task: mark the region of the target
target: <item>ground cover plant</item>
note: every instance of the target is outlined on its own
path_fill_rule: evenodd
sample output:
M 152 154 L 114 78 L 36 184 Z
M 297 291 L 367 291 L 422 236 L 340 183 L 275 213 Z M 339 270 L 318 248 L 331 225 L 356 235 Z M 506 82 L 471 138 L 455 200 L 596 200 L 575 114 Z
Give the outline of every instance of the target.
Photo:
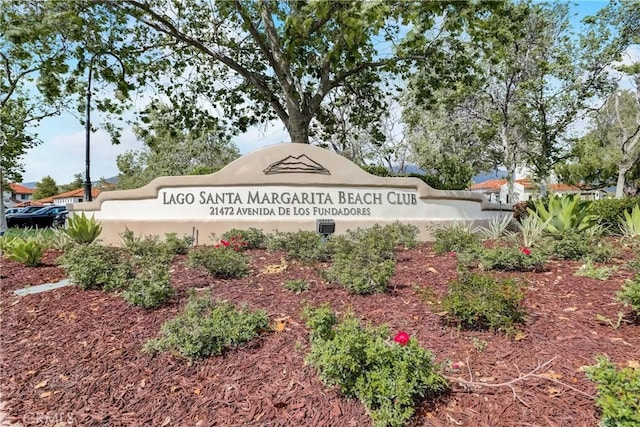
M 39 266 L 30 267 L 3 256 L 0 272 L 0 348 L 0 390 L 11 418 L 29 425 L 34 416 L 63 417 L 77 425 L 283 425 L 297 426 L 372 425 L 374 416 L 381 423 L 403 422 L 407 410 L 414 410 L 408 425 L 431 426 L 538 425 L 541 421 L 570 426 L 597 426 L 613 413 L 599 401 L 607 398 L 603 378 L 624 378 L 624 384 L 606 386 L 616 394 L 632 381 L 626 376 L 611 373 L 590 379 L 585 369 L 605 354 L 618 372 L 636 365 L 640 338 L 637 310 L 638 257 L 632 238 L 606 238 L 615 250 L 612 257 L 604 262 L 590 261 L 598 268 L 611 267 L 608 280 L 574 275 L 589 260 L 565 260 L 549 255 L 545 271 L 510 271 L 461 268 L 460 253 L 436 252 L 434 243 L 410 245 L 371 242 L 375 253 L 390 254 L 395 266 L 383 291 L 361 295 L 323 277 L 333 263 L 332 241 L 325 242 L 322 262 L 293 262 L 283 249 L 250 249 L 236 251 L 223 244 L 218 249 L 246 256 L 246 274 L 219 279 L 204 268 L 190 266 L 191 253 L 215 247 L 189 248 L 186 253 L 162 258 L 160 273 L 151 280 L 143 271 L 150 266 L 142 252 L 154 257 L 156 244 L 143 243 L 148 250 L 137 253 L 121 249 L 113 260 L 130 269 L 126 275 L 103 274 L 95 277 L 121 277 L 113 284 L 68 287 L 22 297 L 12 294 L 16 288 L 58 281 L 68 273 L 55 261 L 63 252 L 46 248 Z M 384 335 L 361 332 L 366 339 L 333 341 L 374 342 L 375 356 L 381 356 L 383 370 L 368 380 L 361 397 L 349 398 L 336 386 L 327 386 L 319 375 L 321 369 L 309 356 L 325 330 L 333 333 L 350 312 L 362 331 L 388 325 Z M 509 288 L 500 286 L 511 281 L 519 285 L 507 295 L 522 295 L 514 334 L 504 334 L 509 325 L 490 328 L 464 327 L 443 310 L 442 303 L 464 274 L 491 276 L 501 296 Z M 182 321 L 194 335 L 175 327 L 177 346 L 161 347 L 163 325 L 184 315 L 192 293 L 202 295 L 210 289 L 207 304 L 228 304 L 236 310 L 263 314 L 255 336 L 200 358 L 197 336 L 209 346 L 212 326 L 204 328 Z M 409 348 L 412 342 L 432 354 L 432 373 L 447 379 L 448 392 L 420 395 L 398 410 L 384 400 L 385 391 L 403 383 L 408 391 L 414 378 L 392 384 L 395 360 L 403 359 L 394 353 Z M 127 302 L 123 297 L 134 281 L 166 283 L 166 271 L 174 294 L 151 311 Z M 322 307 L 327 304 L 335 322 L 322 319 L 310 325 L 301 314 L 305 306 Z M 482 248 L 507 247 L 519 250 L 523 241 L 485 239 Z M 95 242 L 85 247 L 84 260 L 95 258 L 102 248 Z M 284 283 L 307 283 L 310 287 L 300 294 L 286 288 Z M 546 248 L 544 244 L 526 247 L 533 254 Z M 74 261 L 80 266 L 83 252 L 77 251 Z M 623 404 L 615 413 L 633 408 Z M 215 333 L 225 339 L 234 333 Z M 74 252 L 75 244 L 62 259 Z M 340 366 L 338 360 L 326 366 Z M 89 280 L 90 285 L 105 280 Z

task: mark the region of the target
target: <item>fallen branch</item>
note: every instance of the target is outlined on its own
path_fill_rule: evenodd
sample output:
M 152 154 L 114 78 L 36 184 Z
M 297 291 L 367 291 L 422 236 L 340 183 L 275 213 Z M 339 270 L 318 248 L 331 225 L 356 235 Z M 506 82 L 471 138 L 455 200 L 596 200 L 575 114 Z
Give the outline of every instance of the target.
M 469 358 L 467 358 L 467 364 L 470 380 L 466 380 L 459 377 L 444 376 L 448 380 L 460 384 L 464 388 L 470 390 L 474 390 L 481 387 L 488 387 L 492 388 L 503 387 L 508 387 L 512 390 L 514 398 L 521 402 L 525 406 L 530 407 L 527 403 L 519 397 L 514 387 L 514 384 L 527 380 L 529 378 L 537 378 L 547 380 L 563 386 L 591 399 L 595 399 L 595 396 L 591 395 L 568 384 L 551 377 L 540 374 L 539 372 L 550 365 L 558 356 L 554 356 L 553 358 L 541 364 L 526 374 L 522 374 L 517 365 L 516 368 L 518 370 L 519 376 L 509 381 L 500 383 L 491 383 L 474 381 L 469 362 Z

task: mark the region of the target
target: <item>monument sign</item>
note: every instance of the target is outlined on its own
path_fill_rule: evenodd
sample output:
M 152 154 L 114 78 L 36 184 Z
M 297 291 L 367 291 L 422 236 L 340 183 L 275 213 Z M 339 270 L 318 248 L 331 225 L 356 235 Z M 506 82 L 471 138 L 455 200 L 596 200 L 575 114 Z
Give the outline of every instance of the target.
M 449 191 L 435 190 L 417 178 L 381 177 L 370 175 L 352 162 L 330 151 L 312 145 L 286 143 L 267 147 L 243 156 L 216 173 L 196 176 L 160 177 L 140 189 L 102 192 L 94 201 L 69 205 L 72 214 L 82 212 L 99 220 L 103 226 L 102 238 L 105 243 L 120 244 L 120 234 L 128 228 L 138 235 L 163 235 L 172 231 L 181 236 L 186 234 L 195 236 L 198 245 L 212 243 L 209 237 L 213 232 L 218 236 L 232 228 L 260 228 L 266 233 L 277 231 L 316 230 L 317 220 L 333 220 L 336 233 L 377 224 L 384 225 L 398 221 L 419 226 L 421 239 L 430 240 L 432 226 L 461 224 L 484 225 L 494 218 L 510 211 L 509 207 L 488 202 L 481 195 L 467 191 Z

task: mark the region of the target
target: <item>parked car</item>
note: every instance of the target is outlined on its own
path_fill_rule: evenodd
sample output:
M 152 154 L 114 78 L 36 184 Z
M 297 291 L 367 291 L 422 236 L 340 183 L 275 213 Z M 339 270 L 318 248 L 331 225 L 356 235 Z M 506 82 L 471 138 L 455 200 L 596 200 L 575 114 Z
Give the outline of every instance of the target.
M 67 209 L 63 206 L 48 206 L 29 212 L 22 212 L 7 217 L 7 225 L 10 227 L 36 227 L 41 228 L 53 226 L 53 221 L 56 215 L 60 212 Z
M 5 211 L 5 215 L 8 215 L 18 213 L 23 209 L 25 208 L 7 208 Z
M 30 213 L 34 212 L 43 208 L 43 206 L 27 206 L 29 207 L 17 208 L 19 210 L 13 213 L 7 214 L 7 218 L 12 217 L 18 214 Z
M 68 212 L 66 209 L 56 214 L 53 220 L 53 226 L 56 227 L 62 227 L 65 225 L 68 214 Z

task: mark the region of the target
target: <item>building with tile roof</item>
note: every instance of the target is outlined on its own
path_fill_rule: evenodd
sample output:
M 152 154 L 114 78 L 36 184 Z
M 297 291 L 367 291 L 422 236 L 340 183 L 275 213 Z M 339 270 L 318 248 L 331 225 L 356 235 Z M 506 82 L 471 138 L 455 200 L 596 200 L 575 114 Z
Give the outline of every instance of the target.
M 537 198 L 540 194 L 540 190 L 537 184 L 527 178 L 515 179 L 513 191 L 516 200 L 510 201 L 508 195 L 508 183 L 506 179 L 492 179 L 471 185 L 471 191 L 482 193 L 489 201 L 500 203 L 516 203 Z M 560 183 L 553 183 L 548 186 L 547 191 L 558 195 L 567 195 L 578 194 L 582 199 L 589 200 L 597 200 L 605 197 L 607 192 L 603 190 L 586 188 Z
M 4 200 L 4 206 L 7 208 L 15 207 L 20 204 L 27 203 L 31 201 L 33 196 L 34 190 L 20 184 L 15 183 L 11 183 L 8 188 L 3 188 L 2 196 Z

